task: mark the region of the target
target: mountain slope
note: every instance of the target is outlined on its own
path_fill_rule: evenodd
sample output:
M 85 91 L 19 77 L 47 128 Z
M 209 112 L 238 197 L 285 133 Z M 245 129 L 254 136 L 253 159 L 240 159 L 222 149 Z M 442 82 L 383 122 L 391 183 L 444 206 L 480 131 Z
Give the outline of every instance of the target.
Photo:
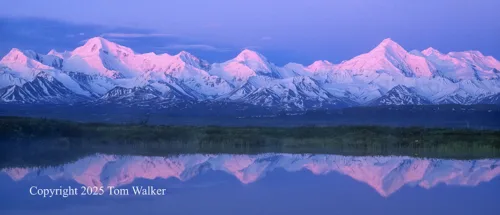
M 500 105 L 500 93 L 486 97 L 482 99 L 479 99 L 481 100 L 477 103 L 484 104 L 495 104 Z
M 172 103 L 184 101 L 189 101 L 190 99 L 180 92 L 173 88 L 168 87 L 166 85 L 162 87 L 163 92 L 151 85 L 145 85 L 147 86 L 128 88 L 120 87 L 116 87 L 112 89 L 105 94 L 100 98 L 101 103 L 123 104 L 126 105 L 152 106 L 166 103 L 167 102 Z
M 72 102 L 84 100 L 84 97 L 75 93 L 66 87 L 60 82 L 49 75 L 42 72 L 38 74 L 33 80 L 25 83 L 20 86 L 14 85 L 8 86 L 4 88 L 0 89 L 0 102 L 30 103 L 67 103 L 68 101 Z
M 381 97 L 369 103 L 371 105 L 426 105 L 433 104 L 428 100 L 421 96 L 413 89 L 404 86 L 398 85 L 390 90 Z
M 279 107 L 291 109 L 317 108 L 322 107 L 327 108 L 328 106 L 345 107 L 353 104 L 350 100 L 342 98 L 336 97 L 320 87 L 316 81 L 308 77 L 295 77 L 291 78 L 274 80 L 267 77 L 251 77 L 244 85 L 230 94 L 227 98 L 233 102 L 240 102 L 271 107 Z

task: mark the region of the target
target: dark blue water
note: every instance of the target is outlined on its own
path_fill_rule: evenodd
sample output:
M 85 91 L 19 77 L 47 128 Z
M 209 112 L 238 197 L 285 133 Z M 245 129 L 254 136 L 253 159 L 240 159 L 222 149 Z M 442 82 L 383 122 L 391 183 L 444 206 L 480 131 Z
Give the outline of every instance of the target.
M 500 194 L 500 160 L 490 159 L 466 161 L 433 159 L 420 159 L 405 157 L 357 157 L 326 155 L 263 154 L 259 155 L 184 155 L 172 157 L 131 157 L 100 155 L 83 158 L 76 162 L 55 167 L 23 168 L 2 169 L 0 173 L 0 214 L 206 214 L 455 214 L 500 214 L 500 205 L 498 201 Z M 55 195 L 48 197 L 37 195 L 34 186 L 39 190 L 61 188 L 77 188 L 77 195 L 69 196 Z M 166 190 L 163 195 L 134 195 L 133 189 L 142 186 Z M 104 187 L 103 195 L 82 195 L 82 187 Z M 129 191 L 128 195 L 109 195 L 108 187 Z

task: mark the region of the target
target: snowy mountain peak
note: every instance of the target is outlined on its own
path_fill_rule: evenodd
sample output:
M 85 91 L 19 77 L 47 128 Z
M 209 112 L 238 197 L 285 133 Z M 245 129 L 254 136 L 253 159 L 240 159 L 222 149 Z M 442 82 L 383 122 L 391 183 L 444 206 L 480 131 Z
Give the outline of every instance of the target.
M 426 49 L 421 52 L 424 56 L 436 55 L 440 56 L 438 55 L 442 55 L 443 54 L 439 51 L 431 47 L 430 47 Z
M 313 67 L 320 66 L 332 66 L 334 65 L 330 62 L 326 60 L 319 60 L 314 62 L 309 66 Z
M 3 57 L 0 62 L 0 63 L 4 63 L 4 64 L 17 62 L 20 63 L 25 63 L 28 61 L 28 57 L 25 54 L 25 53 L 20 50 L 16 48 L 14 48 L 10 50 L 8 54 Z
M 19 72 L 27 72 L 33 69 L 51 69 L 49 66 L 42 64 L 43 58 L 33 51 L 30 50 L 26 51 L 22 51 L 14 47 L 9 53 L 0 60 L 0 63 L 9 67 Z
M 379 45 L 385 46 L 398 45 L 397 43 L 390 38 L 387 38 L 383 40 Z
M 371 51 L 371 53 L 386 52 L 393 52 L 393 54 L 403 54 L 408 52 L 401 46 L 390 38 L 386 38 L 388 39 L 385 39 L 375 48 Z
M 384 74 L 395 77 L 431 77 L 434 70 L 433 65 L 429 64 L 425 57 L 408 53 L 405 49 L 391 39 L 385 39 L 375 48 L 368 53 L 360 55 L 350 60 L 343 62 L 336 67 L 337 70 L 344 71 L 350 71 L 351 74 L 360 75 L 373 78 L 379 76 L 379 74 Z
M 188 52 L 184 51 L 181 51 L 181 52 L 174 56 L 172 57 L 177 60 L 172 61 L 172 65 L 187 65 L 192 66 L 199 69 L 205 70 L 209 70 L 210 68 L 210 64 L 204 60 L 200 59 L 197 57 Z
M 239 53 L 235 59 L 235 60 L 243 62 L 251 61 L 258 62 L 266 62 L 267 60 L 264 56 L 257 52 L 252 50 L 246 49 L 243 50 L 243 51 Z
M 61 54 L 54 49 L 52 49 L 46 54 L 49 55 L 54 55 Z
M 82 46 L 75 49 L 72 53 L 74 55 L 78 55 L 82 56 L 93 55 L 99 54 L 101 50 L 104 54 L 111 54 L 115 56 L 123 55 L 127 56 L 133 54 L 133 50 L 127 47 L 119 45 L 101 37 L 93 37 L 86 41 L 86 43 Z
M 223 73 L 229 74 L 230 77 L 236 75 L 241 77 L 239 79 L 246 81 L 250 76 L 259 75 L 275 78 L 280 78 L 281 76 L 276 66 L 267 60 L 264 56 L 257 52 L 247 49 L 245 49 L 233 59 L 223 63 L 223 70 L 227 70 Z M 232 71 L 226 71 L 230 69 Z
M 193 57 L 195 56 L 190 53 L 186 51 L 181 51 L 176 55 L 179 56 Z
M 195 61 L 199 61 L 200 59 L 190 53 L 185 51 L 182 51 L 180 52 L 176 55 L 174 56 L 182 60 L 183 61 L 188 62 Z
M 315 72 L 318 71 L 324 71 L 331 70 L 333 68 L 334 64 L 326 60 L 319 60 L 314 62 L 306 68 L 308 68 L 310 70 Z
M 51 49 L 45 56 L 50 58 L 53 59 L 60 59 L 60 60 L 71 57 L 71 52 L 67 51 L 61 52 L 56 51 L 55 49 Z
M 493 78 L 498 78 L 500 77 L 496 70 L 500 70 L 500 61 L 491 56 L 487 56 L 483 55 L 480 51 L 465 51 L 461 52 L 450 52 L 447 56 L 455 59 L 463 64 L 469 65 L 476 74 L 475 76 L 484 77 L 488 79 Z
M 81 49 L 82 51 L 85 50 L 89 52 L 96 52 L 101 49 L 103 48 L 107 48 L 107 44 L 111 42 L 101 37 L 94 37 L 89 39 L 88 39 L 83 46 L 77 48 L 76 50 L 80 50 Z

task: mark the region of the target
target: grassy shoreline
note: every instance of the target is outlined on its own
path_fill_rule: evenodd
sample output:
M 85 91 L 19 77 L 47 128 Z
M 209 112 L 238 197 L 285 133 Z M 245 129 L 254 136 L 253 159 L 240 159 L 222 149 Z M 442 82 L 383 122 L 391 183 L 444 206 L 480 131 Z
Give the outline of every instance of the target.
M 464 159 L 500 157 L 500 131 L 409 127 L 355 126 L 299 127 L 228 127 L 206 126 L 160 126 L 132 124 L 123 124 L 81 123 L 66 121 L 18 117 L 0 117 L 0 146 L 4 159 L 3 163 L 10 163 L 14 160 L 29 160 L 34 163 L 38 160 L 63 159 L 67 157 L 82 156 L 95 153 L 101 153 L 131 155 L 148 155 L 161 156 L 182 153 L 228 153 L 232 154 L 273 152 L 288 153 L 317 153 L 347 155 L 393 155 Z

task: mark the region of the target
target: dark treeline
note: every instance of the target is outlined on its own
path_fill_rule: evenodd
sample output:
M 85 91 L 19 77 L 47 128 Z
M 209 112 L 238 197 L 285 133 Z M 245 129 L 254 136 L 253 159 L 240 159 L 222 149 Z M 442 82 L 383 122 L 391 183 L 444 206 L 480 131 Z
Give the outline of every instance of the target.
M 134 124 L 117 124 L 83 123 L 44 119 L 13 117 L 0 117 L 0 139 L 1 161 L 4 166 L 9 163 L 13 165 L 33 164 L 42 162 L 46 164 L 55 164 L 95 153 L 101 153 L 131 155 L 148 155 L 161 156 L 180 153 L 254 153 L 271 152 L 294 153 L 324 153 L 348 155 L 401 155 L 427 157 L 452 158 L 466 159 L 473 158 L 500 157 L 500 131 L 406 127 L 357 126 L 299 127 L 228 127 L 206 126 L 162 126 Z
M 335 108 L 329 109 L 299 111 L 270 109 L 247 106 L 211 104 L 198 104 L 184 105 L 158 109 L 150 107 L 130 107 L 115 105 L 40 105 L 0 104 L 0 116 L 19 116 L 40 118 L 44 117 L 48 118 L 84 122 L 123 123 L 136 123 L 145 121 L 149 124 L 156 125 L 171 125 L 204 126 L 214 125 L 227 127 L 232 126 L 287 127 L 319 125 L 329 126 L 350 125 L 369 125 L 407 127 L 411 126 L 432 127 L 490 129 L 500 129 L 500 121 L 495 119 L 500 118 L 500 105 L 451 105 L 385 106 L 355 107 L 339 109 Z

